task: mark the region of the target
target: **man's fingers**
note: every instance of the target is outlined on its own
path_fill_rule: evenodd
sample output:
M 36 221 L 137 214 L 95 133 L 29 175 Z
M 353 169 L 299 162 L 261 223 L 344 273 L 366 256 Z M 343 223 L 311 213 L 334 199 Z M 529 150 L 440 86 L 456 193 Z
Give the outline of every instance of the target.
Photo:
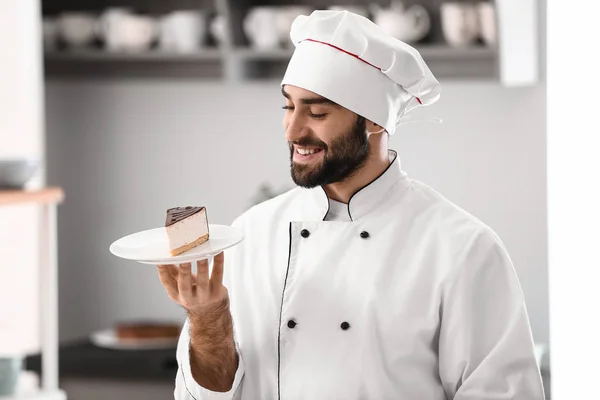
M 177 281 L 179 272 L 179 269 L 177 265 L 170 264 L 172 265 L 167 265 L 168 268 L 175 281 Z
M 179 266 L 178 280 L 177 282 L 180 295 L 182 296 L 184 300 L 189 301 L 192 299 L 193 295 L 192 284 L 192 280 L 191 263 L 184 263 Z
M 208 261 L 209 260 L 205 259 L 197 262 L 197 277 L 196 281 L 198 286 L 202 289 L 206 289 L 208 285 L 209 279 L 209 266 Z
M 171 268 L 175 266 L 171 265 L 158 265 L 159 278 L 169 297 L 174 301 L 178 301 L 179 294 L 178 289 L 178 285 L 177 281 L 173 276 L 171 272 Z
M 214 257 L 212 272 L 211 276 L 210 281 L 212 287 L 220 287 L 223 281 L 224 267 L 224 254 L 225 253 L 221 252 Z

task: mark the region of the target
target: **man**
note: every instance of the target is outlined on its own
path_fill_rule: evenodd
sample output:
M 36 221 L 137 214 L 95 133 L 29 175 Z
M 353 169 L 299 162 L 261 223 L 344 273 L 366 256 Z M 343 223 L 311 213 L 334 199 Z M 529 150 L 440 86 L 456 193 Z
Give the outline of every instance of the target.
M 457 400 L 544 399 L 522 292 L 507 252 L 493 231 L 425 185 L 407 177 L 401 169 L 396 152 L 388 150 L 388 139 L 407 112 L 419 105 L 430 105 L 439 98 L 439 85 L 418 53 L 411 47 L 386 35 L 368 19 L 346 12 L 318 11 L 295 20 L 290 34 L 296 48 L 281 85 L 285 104 L 284 126 L 290 149 L 292 178 L 299 187 L 250 209 L 233 223 L 246 235 L 242 244 L 216 257 L 210 278 L 206 261 L 198 263 L 197 277 L 191 273 L 191 266 L 159 266 L 160 278 L 170 297 L 189 312 L 177 349 L 178 368 L 175 399 L 345 399 Z

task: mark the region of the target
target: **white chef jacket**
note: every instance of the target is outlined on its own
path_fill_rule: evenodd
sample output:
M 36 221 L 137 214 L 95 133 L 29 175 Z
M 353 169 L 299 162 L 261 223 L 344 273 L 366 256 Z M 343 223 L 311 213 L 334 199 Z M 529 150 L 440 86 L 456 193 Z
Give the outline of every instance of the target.
M 347 220 L 326 221 L 330 203 L 322 188 L 306 189 L 298 188 L 251 208 L 233 223 L 245 233 L 245 241 L 226 252 L 225 283 L 229 290 L 239 364 L 231 390 L 223 394 L 206 390 L 194 381 L 190 371 L 188 325 L 184 326 L 177 349 L 179 368 L 176 380 L 175 399 L 228 399 L 251 400 L 331 399 L 408 400 L 496 400 L 507 399 L 540 400 L 544 398 L 540 373 L 534 355 L 534 346 L 522 291 L 510 259 L 501 241 L 489 227 L 456 206 L 429 187 L 408 177 L 402 170 L 395 152 L 390 152 L 391 165 L 383 174 L 352 196 L 346 208 Z

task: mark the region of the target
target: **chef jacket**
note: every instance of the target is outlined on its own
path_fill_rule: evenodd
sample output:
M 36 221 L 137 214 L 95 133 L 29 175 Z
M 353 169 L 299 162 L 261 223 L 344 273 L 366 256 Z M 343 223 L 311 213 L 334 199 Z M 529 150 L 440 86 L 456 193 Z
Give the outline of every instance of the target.
M 231 390 L 222 393 L 208 390 L 197 384 L 191 374 L 187 320 L 180 337 L 177 353 L 179 368 L 176 380 L 175 398 L 181 400 L 229 399 L 252 400 L 332 399 L 407 400 L 496 400 L 507 399 L 540 400 L 544 398 L 541 378 L 534 354 L 534 345 L 521 288 L 507 251 L 498 237 L 491 229 L 424 184 L 406 177 L 395 152 L 390 151 L 390 166 L 383 174 L 354 194 L 345 207 L 330 210 L 331 203 L 322 187 L 311 189 L 297 188 L 254 207 L 238 218 L 233 225 L 244 231 L 245 241 L 226 252 L 224 283 L 229 289 L 236 347 L 239 355 L 239 364 Z

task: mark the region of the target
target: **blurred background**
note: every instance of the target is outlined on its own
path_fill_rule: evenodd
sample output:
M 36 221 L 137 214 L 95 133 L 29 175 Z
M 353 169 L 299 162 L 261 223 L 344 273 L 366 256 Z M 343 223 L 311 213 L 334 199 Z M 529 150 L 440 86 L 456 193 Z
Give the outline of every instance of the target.
M 171 0 L 1 0 L 0 7 L 0 184 L 4 193 L 60 186 L 66 196 L 57 213 L 58 286 L 60 386 L 71 399 L 171 399 L 176 369 L 173 340 L 119 343 L 118 326 L 145 322 L 180 325 L 186 315 L 166 297 L 154 267 L 118 259 L 108 251 L 109 245 L 123 235 L 163 225 L 165 209 L 176 206 L 205 205 L 212 223 L 227 224 L 250 207 L 293 187 L 289 174 L 289 154 L 281 122 L 283 101 L 279 83 L 294 48 L 288 36 L 293 18 L 319 8 L 346 9 L 366 16 L 393 35 L 417 48 L 443 86 L 441 99 L 435 105 L 415 111 L 416 116 L 442 118 L 443 124 L 424 122 L 406 124 L 390 140 L 409 176 L 425 182 L 491 226 L 503 240 L 511 256 L 523 288 L 546 389 L 550 399 L 546 167 L 545 0 L 515 1 L 378 0 Z M 18 393 L 29 393 L 39 380 L 41 336 L 40 261 L 40 216 L 38 204 L 13 202 L 0 209 L 0 358 L 26 358 L 19 367 Z

